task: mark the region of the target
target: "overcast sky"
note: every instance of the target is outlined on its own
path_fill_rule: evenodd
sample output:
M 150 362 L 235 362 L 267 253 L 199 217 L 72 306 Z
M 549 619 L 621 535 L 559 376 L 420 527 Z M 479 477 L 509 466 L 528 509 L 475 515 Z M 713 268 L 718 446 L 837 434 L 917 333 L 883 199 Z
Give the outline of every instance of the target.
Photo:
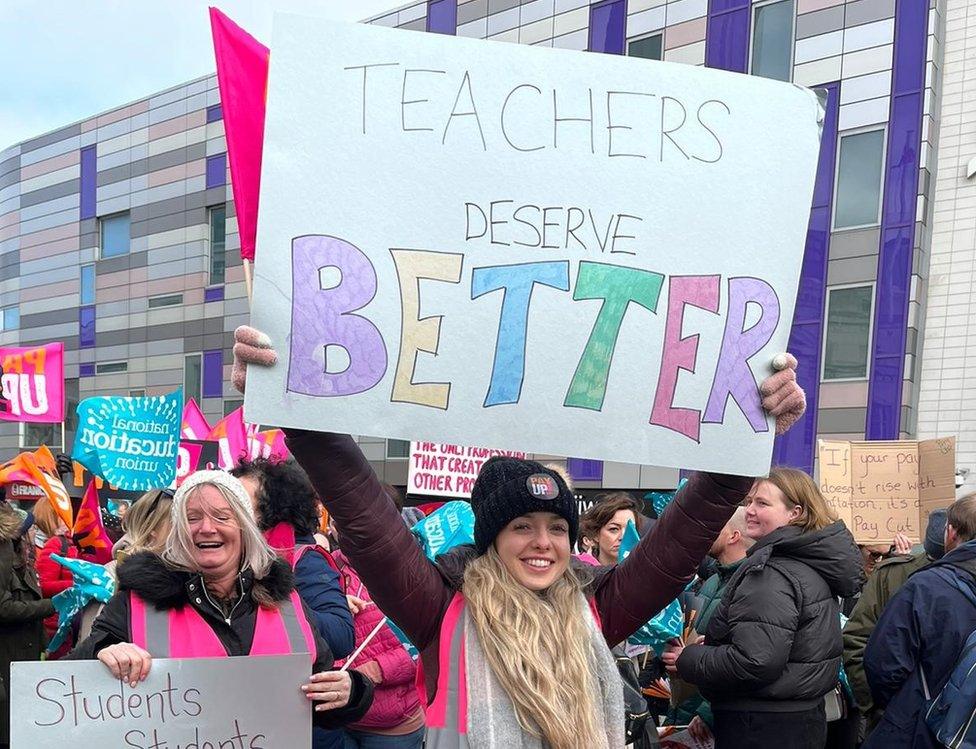
M 0 150 L 16 143 L 215 70 L 207 9 L 212 0 L 109 0 L 0 0 Z M 219 0 L 216 5 L 262 42 L 270 46 L 273 13 L 278 10 L 357 21 L 406 4 L 406 0 Z

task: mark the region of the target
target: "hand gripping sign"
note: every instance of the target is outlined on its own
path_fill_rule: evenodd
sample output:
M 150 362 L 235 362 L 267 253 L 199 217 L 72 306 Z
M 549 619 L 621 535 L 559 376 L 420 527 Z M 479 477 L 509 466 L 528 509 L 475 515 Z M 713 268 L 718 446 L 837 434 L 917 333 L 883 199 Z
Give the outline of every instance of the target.
M 759 474 L 769 467 L 773 433 L 757 392 L 774 356 L 787 347 L 819 149 L 820 102 L 814 92 L 784 83 L 687 66 L 277 16 L 272 48 L 252 324 L 268 333 L 281 354 L 278 366 L 250 372 L 245 407 L 249 421 L 507 449 Z

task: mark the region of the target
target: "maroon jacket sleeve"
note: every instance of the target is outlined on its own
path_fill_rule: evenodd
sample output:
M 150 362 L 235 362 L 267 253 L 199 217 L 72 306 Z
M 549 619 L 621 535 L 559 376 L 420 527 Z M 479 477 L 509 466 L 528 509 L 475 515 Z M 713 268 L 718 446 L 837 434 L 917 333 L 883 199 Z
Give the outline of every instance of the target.
M 342 550 L 368 589 L 379 608 L 401 628 L 419 651 L 438 638 L 441 621 L 454 593 L 420 548 L 354 440 L 350 436 L 288 429 L 286 439 L 288 448 L 304 469 L 339 530 Z
M 676 598 L 690 580 L 720 531 L 751 488 L 754 478 L 696 472 L 689 479 L 648 535 L 644 537 L 625 561 L 609 569 L 598 582 L 594 593 L 606 640 L 612 646 L 619 644 Z

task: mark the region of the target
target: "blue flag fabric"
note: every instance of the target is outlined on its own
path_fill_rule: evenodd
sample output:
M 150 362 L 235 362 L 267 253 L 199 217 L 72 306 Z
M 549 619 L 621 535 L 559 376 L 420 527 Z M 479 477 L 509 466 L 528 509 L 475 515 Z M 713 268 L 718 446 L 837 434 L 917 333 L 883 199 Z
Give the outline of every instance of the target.
M 457 546 L 467 544 L 474 544 L 474 515 L 469 502 L 457 500 L 446 503 L 414 526 L 412 532 L 420 539 L 427 557 L 431 560 Z
M 71 571 L 74 582 L 73 586 L 57 594 L 51 600 L 58 614 L 58 628 L 47 647 L 47 652 L 54 652 L 62 645 L 71 631 L 73 623 L 82 610 L 92 601 L 107 602 L 115 592 L 116 584 L 114 578 L 105 570 L 104 566 L 80 559 L 66 558 L 56 554 L 51 554 L 52 559 Z
M 650 492 L 645 495 L 645 500 L 650 500 L 658 518 L 660 518 L 667 506 L 684 486 L 687 482 L 687 478 L 682 478 L 674 491 L 670 492 Z
M 670 603 L 658 614 L 644 625 L 628 639 L 628 644 L 650 646 L 660 655 L 669 640 L 682 637 L 684 617 L 679 600 L 676 599 Z M 618 551 L 618 562 L 622 562 L 639 543 L 640 538 L 633 521 L 628 521 Z
M 411 530 L 421 543 L 426 556 L 432 561 L 438 556 L 459 545 L 474 544 L 474 515 L 469 502 L 458 500 L 446 503 L 413 526 Z M 419 656 L 419 652 L 402 631 L 389 617 L 386 621 L 403 645 L 414 660 Z
M 94 397 L 83 400 L 78 407 L 78 426 L 71 456 L 95 475 L 122 489 L 139 491 L 168 486 L 175 480 L 182 412 L 182 388 L 168 395 L 141 397 Z

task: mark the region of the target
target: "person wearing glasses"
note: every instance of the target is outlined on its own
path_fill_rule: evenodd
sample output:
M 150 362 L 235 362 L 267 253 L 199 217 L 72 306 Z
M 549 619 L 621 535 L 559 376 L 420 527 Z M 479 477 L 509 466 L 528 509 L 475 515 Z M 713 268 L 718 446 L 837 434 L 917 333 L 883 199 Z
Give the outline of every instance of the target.
M 199 471 L 188 477 L 174 495 L 171 510 L 171 528 L 161 555 L 147 550 L 132 554 L 117 568 L 119 588 L 94 623 L 91 634 L 70 653 L 69 659 L 99 659 L 115 677 L 134 686 L 148 675 L 154 657 L 197 658 L 229 656 L 309 654 L 312 677 L 302 688 L 309 702 L 314 724 L 323 728 L 336 728 L 361 718 L 372 704 L 373 683 L 359 671 L 332 671 L 334 657 L 327 644 L 310 623 L 309 613 L 295 590 L 290 565 L 277 557 L 265 540 L 254 518 L 250 499 L 239 480 L 221 471 Z M 170 638 L 170 631 L 190 632 L 188 637 Z

